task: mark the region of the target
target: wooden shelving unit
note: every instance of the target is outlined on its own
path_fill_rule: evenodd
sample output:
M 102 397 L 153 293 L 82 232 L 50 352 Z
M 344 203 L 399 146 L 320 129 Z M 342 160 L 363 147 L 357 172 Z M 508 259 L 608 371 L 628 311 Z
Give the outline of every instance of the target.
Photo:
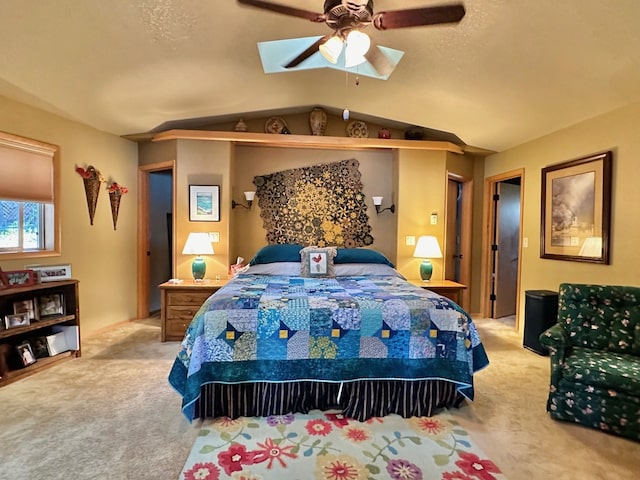
M 18 353 L 15 347 L 28 340 L 53 334 L 52 327 L 57 325 L 74 326 L 78 327 L 78 335 L 80 339 L 80 326 L 78 284 L 78 280 L 65 280 L 0 290 L 0 319 L 4 324 L 6 315 L 14 314 L 14 303 L 24 300 L 34 299 L 35 301 L 43 295 L 62 294 L 64 301 L 63 313 L 59 315 L 48 316 L 27 325 L 0 330 L 0 345 L 8 345 L 6 360 L 10 370 L 0 377 L 0 387 L 4 386 L 27 376 L 32 375 L 57 364 L 81 356 L 80 341 L 77 350 L 69 350 L 50 357 L 38 358 L 35 363 L 25 367 L 20 365 Z

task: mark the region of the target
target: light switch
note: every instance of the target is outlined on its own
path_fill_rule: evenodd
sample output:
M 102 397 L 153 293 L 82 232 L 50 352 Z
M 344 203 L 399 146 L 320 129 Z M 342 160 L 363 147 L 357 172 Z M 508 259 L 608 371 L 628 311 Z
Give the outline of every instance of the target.
M 528 237 L 524 237 L 523 240 L 522 245 L 523 243 L 523 248 L 528 248 Z
M 209 238 L 212 243 L 219 243 L 220 241 L 220 233 L 218 232 L 210 232 L 209 234 Z
M 415 236 L 406 236 L 405 239 L 405 245 L 408 246 L 415 246 L 416 240 Z
M 430 223 L 431 225 L 435 225 L 437 224 L 438 216 L 435 212 L 431 214 L 430 219 Z

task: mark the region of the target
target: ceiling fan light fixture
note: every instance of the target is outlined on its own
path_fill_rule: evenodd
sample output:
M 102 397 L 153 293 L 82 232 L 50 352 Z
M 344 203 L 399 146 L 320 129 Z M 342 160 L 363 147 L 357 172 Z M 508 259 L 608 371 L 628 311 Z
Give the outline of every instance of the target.
M 349 32 L 346 38 L 346 47 L 347 51 L 352 51 L 354 55 L 358 55 L 363 56 L 367 53 L 370 47 L 371 43 L 370 39 L 368 35 L 358 30 L 353 30 Z
M 339 36 L 334 36 L 328 39 L 324 44 L 320 45 L 319 50 L 323 57 L 332 64 L 336 64 L 341 53 L 343 46 L 343 41 Z
M 365 56 L 369 49 L 371 44 L 369 36 L 364 33 L 357 30 L 352 30 L 347 36 L 346 40 L 345 55 L 345 67 L 352 67 L 364 63 L 366 60 Z

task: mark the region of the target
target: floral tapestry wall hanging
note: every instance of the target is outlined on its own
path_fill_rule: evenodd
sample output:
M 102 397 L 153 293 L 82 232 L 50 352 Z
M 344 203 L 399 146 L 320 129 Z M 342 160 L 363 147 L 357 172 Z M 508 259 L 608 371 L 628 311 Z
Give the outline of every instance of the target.
M 282 171 L 254 178 L 261 215 L 269 244 L 299 243 L 303 245 L 359 247 L 373 244 L 359 167 L 359 162 L 355 159 L 341 161 Z

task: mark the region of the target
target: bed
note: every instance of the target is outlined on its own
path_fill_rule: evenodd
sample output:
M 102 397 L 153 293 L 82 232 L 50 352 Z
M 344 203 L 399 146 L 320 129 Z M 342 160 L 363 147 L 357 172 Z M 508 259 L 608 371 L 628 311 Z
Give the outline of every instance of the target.
M 430 416 L 435 409 L 459 406 L 465 399 L 474 400 L 473 375 L 488 365 L 488 359 L 471 317 L 453 301 L 409 283 L 382 254 L 370 249 L 304 249 L 296 245 L 267 246 L 256 254 L 250 265 L 204 302 L 188 328 L 169 375 L 169 382 L 182 397 L 182 412 L 190 421 L 196 418 L 282 415 L 287 413 L 337 409 L 344 415 L 361 421 L 394 413 L 404 416 Z M 318 261 L 322 266 L 322 274 L 314 273 Z

